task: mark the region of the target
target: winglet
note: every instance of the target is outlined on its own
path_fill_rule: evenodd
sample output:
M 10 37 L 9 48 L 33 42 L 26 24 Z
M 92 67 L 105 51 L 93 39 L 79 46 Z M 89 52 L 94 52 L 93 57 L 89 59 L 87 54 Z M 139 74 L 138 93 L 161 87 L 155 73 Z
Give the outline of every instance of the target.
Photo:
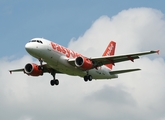
M 11 75 L 12 73 L 12 71 L 8 71 L 10 72 Z
M 157 50 L 156 52 L 159 56 L 160 51 L 161 50 Z

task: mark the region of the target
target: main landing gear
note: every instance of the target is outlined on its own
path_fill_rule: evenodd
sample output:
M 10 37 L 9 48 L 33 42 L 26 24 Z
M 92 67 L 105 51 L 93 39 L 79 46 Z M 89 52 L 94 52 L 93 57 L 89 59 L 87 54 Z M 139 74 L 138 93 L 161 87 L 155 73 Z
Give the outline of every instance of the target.
M 87 71 L 86 70 L 87 75 L 84 76 L 84 81 L 86 82 L 89 81 L 87 80 L 92 81 L 92 76 L 88 74 L 90 73 Z
M 86 82 L 89 81 L 87 80 L 92 81 L 92 76 L 91 75 L 87 75 L 85 76 L 84 77 L 84 81 Z
M 56 72 L 53 70 L 51 70 L 51 75 L 53 76 L 53 80 L 50 81 L 50 83 L 52 86 L 57 85 L 59 85 L 59 80 L 54 78 L 56 77 L 55 76 Z M 44 68 L 42 62 L 43 64 L 43 60 L 41 59 L 39 59 L 40 64 L 39 69 L 40 70 L 44 71 Z
M 55 79 L 55 73 L 56 75 L 55 71 L 52 71 L 51 74 L 53 76 L 53 80 L 50 81 L 51 86 L 58 85 L 59 85 L 59 80 L 57 79 Z
M 50 81 L 51 86 L 58 85 L 59 85 L 59 80 L 57 79 L 53 80 Z

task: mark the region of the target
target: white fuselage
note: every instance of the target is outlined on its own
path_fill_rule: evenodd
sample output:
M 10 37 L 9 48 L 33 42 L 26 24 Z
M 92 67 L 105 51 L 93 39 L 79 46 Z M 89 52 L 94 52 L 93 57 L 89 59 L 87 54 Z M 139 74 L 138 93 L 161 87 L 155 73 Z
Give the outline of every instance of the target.
M 68 62 L 69 59 L 73 59 L 80 55 L 82 56 L 82 55 L 75 52 L 57 44 L 45 39 L 41 38 L 35 38 L 25 45 L 25 47 L 26 49 L 29 54 L 38 59 L 41 59 L 48 64 L 51 68 L 55 69 L 55 70 L 65 74 L 77 76 L 84 77 L 87 73 L 87 71 L 82 70 L 78 68 L 77 67 L 70 64 Z M 107 67 L 103 65 L 103 66 L 89 70 L 88 69 L 88 74 L 92 75 L 93 79 L 107 79 L 116 78 L 119 76 L 115 75 L 111 75 L 110 72 L 111 70 Z

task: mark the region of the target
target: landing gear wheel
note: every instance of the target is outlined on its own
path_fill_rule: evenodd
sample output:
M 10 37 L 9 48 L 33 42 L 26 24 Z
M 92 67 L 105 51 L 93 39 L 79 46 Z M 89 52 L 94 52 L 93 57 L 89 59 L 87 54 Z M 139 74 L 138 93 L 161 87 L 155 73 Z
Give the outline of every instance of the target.
M 86 82 L 89 81 L 87 80 L 92 81 L 92 76 L 91 75 L 87 75 L 85 76 L 84 77 L 84 81 Z
M 88 76 L 84 76 L 84 81 L 87 82 L 88 80 Z
M 93 76 L 89 75 L 88 76 L 89 81 L 92 81 L 92 77 Z
M 51 80 L 50 83 L 52 86 L 57 85 L 59 85 L 59 83 L 58 79 L 54 79 L 56 80 Z
M 51 86 L 54 86 L 55 84 L 55 80 L 51 80 L 50 82 Z
M 59 80 L 57 78 L 55 81 L 55 85 L 59 85 Z

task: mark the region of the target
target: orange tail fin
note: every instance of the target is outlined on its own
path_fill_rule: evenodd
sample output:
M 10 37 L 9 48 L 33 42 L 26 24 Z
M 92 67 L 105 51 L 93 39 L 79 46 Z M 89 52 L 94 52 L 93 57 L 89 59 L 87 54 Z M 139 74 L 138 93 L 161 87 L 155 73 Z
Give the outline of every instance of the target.
M 105 51 L 102 56 L 113 56 L 115 52 L 116 44 L 116 42 L 112 41 L 111 41 Z M 111 69 L 112 69 L 113 63 L 109 64 L 106 64 L 106 66 L 110 68 Z

